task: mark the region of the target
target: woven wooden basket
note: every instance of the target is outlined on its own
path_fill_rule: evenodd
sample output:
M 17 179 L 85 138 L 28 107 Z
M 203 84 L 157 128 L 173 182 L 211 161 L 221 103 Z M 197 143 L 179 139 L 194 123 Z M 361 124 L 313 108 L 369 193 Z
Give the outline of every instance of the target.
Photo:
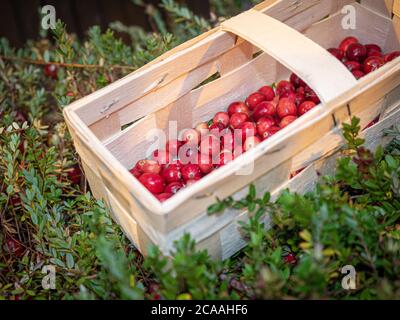
M 246 245 L 237 222 L 247 220 L 247 212 L 232 210 L 217 216 L 208 216 L 206 210 L 217 198 L 242 197 L 247 193 L 247 184 L 254 183 L 260 192 L 270 191 L 275 197 L 284 188 L 303 193 L 313 188 L 318 179 L 317 171 L 323 174 L 332 172 L 338 151 L 344 143 L 341 134 L 341 123 L 349 121 L 352 116 L 360 117 L 363 128 L 379 115 L 379 122 L 362 133 L 370 147 L 385 143 L 382 131 L 400 120 L 400 61 L 397 59 L 357 81 L 347 69 L 323 48 L 335 47 L 345 36 L 354 35 L 364 43 L 377 43 L 387 52 L 400 49 L 400 1 L 367 0 L 360 3 L 342 0 L 265 1 L 253 9 L 224 22 L 221 26 L 180 46 L 126 77 L 68 106 L 63 112 L 94 196 L 105 201 L 115 218 L 135 245 L 145 254 L 150 244 L 157 244 L 166 255 L 173 249 L 173 242 L 187 232 L 196 240 L 199 248 L 206 248 L 213 257 L 224 260 Z M 162 204 L 146 190 L 128 171 L 140 159 L 144 158 L 151 143 L 145 134 L 156 127 L 168 133 L 170 121 L 177 121 L 179 130 L 209 119 L 218 111 L 225 110 L 230 102 L 241 100 L 260 87 L 287 78 L 293 70 L 321 97 L 322 104 L 272 137 L 227 165 L 215 171 L 192 186 L 181 191 Z M 356 29 L 343 29 L 343 5 L 350 5 L 356 14 Z M 199 87 L 202 82 L 218 72 L 218 79 Z M 254 165 L 254 169 L 247 175 L 236 174 Z M 304 168 L 302 172 L 292 179 L 290 174 Z

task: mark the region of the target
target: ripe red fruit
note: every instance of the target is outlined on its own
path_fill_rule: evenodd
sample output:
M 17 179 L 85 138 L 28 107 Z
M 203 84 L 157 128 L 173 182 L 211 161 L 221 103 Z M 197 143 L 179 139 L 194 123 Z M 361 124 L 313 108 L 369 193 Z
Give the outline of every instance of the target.
M 166 180 L 167 183 L 176 182 L 177 182 L 181 181 L 182 177 L 181 171 L 176 168 L 178 167 L 172 166 L 168 166 L 170 167 L 165 168 L 162 173 L 162 177 Z
M 198 131 L 194 129 L 185 129 L 182 135 L 182 140 L 187 143 L 196 145 L 198 144 L 200 140 Z
M 161 202 L 163 202 L 167 200 L 173 196 L 173 194 L 171 193 L 161 193 L 163 194 L 156 195 L 156 198 Z
M 140 176 L 139 180 L 151 193 L 155 195 L 163 193 L 165 186 L 165 179 L 161 176 L 159 174 L 149 173 L 144 173 L 144 174 Z
M 356 70 L 352 71 L 352 73 L 357 80 L 365 76 L 364 72 L 363 72 L 360 70 Z
M 182 170 L 182 176 L 185 181 L 194 180 L 198 180 L 202 178 L 202 173 L 198 165 L 196 164 L 189 164 L 185 166 L 184 166 Z
M 276 124 L 275 120 L 271 117 L 264 117 L 260 119 L 259 119 L 257 123 L 257 130 L 258 134 L 262 137 L 264 137 L 265 132 L 267 132 L 270 128 L 275 126 Z
M 266 97 L 262 94 L 260 92 L 256 92 L 252 94 L 246 99 L 246 103 L 250 110 L 254 110 L 258 104 L 259 104 L 263 101 L 266 101 Z
M 10 254 L 16 257 L 22 257 L 23 254 L 25 250 L 23 246 L 19 241 L 15 240 L 12 238 L 6 238 L 4 242 L 4 250 Z
M 384 65 L 385 63 L 384 59 L 380 57 L 374 56 L 370 56 L 372 57 L 367 58 L 364 63 L 364 68 L 363 70 L 365 74 L 369 74 L 369 73 L 374 71 L 378 69 Z
M 244 113 L 236 113 L 232 115 L 230 119 L 230 127 L 233 129 L 240 129 L 244 123 L 248 121 L 249 119 L 248 115 Z
M 397 51 L 390 53 L 384 56 L 384 59 L 386 63 L 390 62 L 395 59 L 399 57 L 400 57 L 400 51 Z
M 201 135 L 207 134 L 209 130 L 209 127 L 207 123 L 203 122 L 198 124 L 197 124 L 195 129 L 196 129 L 197 132 Z
M 212 156 L 219 153 L 220 149 L 220 139 L 214 135 L 208 135 L 203 138 L 200 144 L 200 152 L 205 155 Z
M 339 60 L 342 60 L 344 57 L 344 51 L 340 49 L 336 48 L 331 48 L 327 50 L 329 51 L 329 52 Z
M 158 174 L 161 172 L 161 168 L 160 164 L 156 161 L 152 160 L 141 160 L 136 164 L 135 168 L 139 169 L 142 173 L 153 173 Z
M 303 87 L 301 87 L 297 90 L 295 100 L 296 106 L 298 106 L 302 104 L 306 99 L 305 95 L 305 91 Z M 301 89 L 303 90 L 298 90 Z
M 281 128 L 276 126 L 272 126 L 274 127 L 271 127 L 266 131 L 264 133 L 261 137 L 262 137 L 264 141 L 265 140 L 269 138 L 279 131 L 281 130 Z
M 297 264 L 297 260 L 296 256 L 292 253 L 288 253 L 287 255 L 283 257 L 283 259 L 286 264 L 295 265 Z
M 290 81 L 283 80 L 278 83 L 276 91 L 278 96 L 279 94 L 280 98 L 283 98 L 288 97 L 290 93 L 295 93 L 295 88 L 292 83 L 288 82 Z
M 225 129 L 228 126 L 230 118 L 228 113 L 226 112 L 217 112 L 213 119 L 214 124 L 218 124 L 218 123 L 223 125 Z
M 184 187 L 183 183 L 181 182 L 173 182 L 169 184 L 165 187 L 164 193 L 168 193 L 175 194 Z
M 175 168 L 180 171 L 183 167 L 184 166 L 182 162 L 179 160 L 175 160 L 171 162 L 164 167 L 167 168 L 171 168 L 171 167 Z
M 169 163 L 170 159 L 172 158 L 169 153 L 165 150 L 155 150 L 153 153 L 153 160 L 157 161 L 160 165 L 164 165 Z
M 290 81 L 295 88 L 297 89 L 297 88 L 305 86 L 305 82 L 299 77 L 296 75 L 298 74 L 292 73 L 290 77 Z
M 280 123 L 280 127 L 283 129 L 284 128 L 293 122 L 297 119 L 297 116 L 286 116 L 286 117 L 282 119 Z
M 317 105 L 312 101 L 305 101 L 299 106 L 298 110 L 298 114 L 301 116 L 303 115 L 315 107 Z
M 321 103 L 320 102 L 320 100 L 316 93 L 310 88 L 308 87 L 307 86 L 305 96 L 306 100 L 312 101 L 317 104 Z
M 360 70 L 362 69 L 362 65 L 359 62 L 355 61 L 347 61 L 344 63 L 348 70 L 352 72 L 352 71 L 356 70 Z
M 231 151 L 223 150 L 219 155 L 219 160 L 217 165 L 215 166 L 217 167 L 221 167 L 227 164 L 232 161 L 233 161 L 233 155 Z
M 246 139 L 243 146 L 244 151 L 246 152 L 251 149 L 255 147 L 257 145 L 261 143 L 261 139 L 259 137 L 255 136 L 254 136 Z
M 275 96 L 275 92 L 273 88 L 269 86 L 264 86 L 258 90 L 261 94 L 265 96 L 266 101 L 271 101 L 273 100 Z
M 257 131 L 256 126 L 253 122 L 245 122 L 241 128 L 242 134 L 242 141 L 245 141 L 247 138 L 255 135 Z
M 82 172 L 79 166 L 80 165 L 75 165 L 73 168 L 68 171 L 68 175 L 69 179 L 72 183 L 73 184 L 79 185 L 81 181 L 82 176 Z
M 198 147 L 197 145 L 189 144 L 184 144 L 186 145 L 182 146 L 179 152 L 179 161 L 184 165 L 191 163 L 197 163 L 198 151 Z
M 256 122 L 257 121 L 261 118 L 267 116 L 274 116 L 276 113 L 276 106 L 274 103 L 265 101 L 263 102 L 261 102 L 255 109 L 253 113 L 253 118 Z
M 357 38 L 353 37 L 346 37 L 341 43 L 339 47 L 339 49 L 343 51 L 344 52 L 346 52 L 348 48 L 351 44 L 358 43 L 359 43 L 359 40 Z
M 58 78 L 58 67 L 56 65 L 52 64 L 46 64 L 44 70 L 44 72 L 46 76 L 55 80 Z
M 231 132 L 227 132 L 229 133 L 225 133 L 221 138 L 221 149 L 225 149 L 232 150 L 234 149 L 234 142 L 235 144 L 234 134 Z
M 235 102 L 231 104 L 228 109 L 228 113 L 230 117 L 234 114 L 237 113 L 244 113 L 250 116 L 250 111 L 246 104 L 242 102 Z
M 135 166 L 135 167 L 130 170 L 130 172 L 134 177 L 138 179 L 142 174 L 143 172 L 140 170 Z
M 177 156 L 178 153 L 180 148 L 184 143 L 181 141 L 174 139 L 170 140 L 169 140 L 166 145 L 166 149 L 171 155 L 176 156 Z
M 354 61 L 363 62 L 367 56 L 367 49 L 362 44 L 358 43 L 352 43 L 348 48 L 346 52 L 346 57 L 350 60 Z
M 201 154 L 199 157 L 198 165 L 200 169 L 203 174 L 208 174 L 213 171 L 214 167 L 213 162 L 211 157 L 207 155 Z
M 365 47 L 367 51 L 367 55 L 368 57 L 377 54 L 375 53 L 380 53 L 378 54 L 382 55 L 382 51 L 381 47 L 375 44 L 366 44 Z
M 297 110 L 295 102 L 288 98 L 284 98 L 280 100 L 277 109 L 277 113 L 280 119 L 284 118 L 288 116 L 296 116 L 297 114 Z

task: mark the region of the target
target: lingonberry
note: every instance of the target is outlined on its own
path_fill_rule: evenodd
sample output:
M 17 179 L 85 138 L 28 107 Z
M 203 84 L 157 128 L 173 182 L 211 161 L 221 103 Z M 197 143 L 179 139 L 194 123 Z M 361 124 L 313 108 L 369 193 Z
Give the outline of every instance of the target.
M 246 99 L 246 103 L 250 110 L 254 110 L 258 104 L 262 102 L 262 101 L 266 101 L 266 97 L 262 94 L 260 92 L 256 92 L 252 94 Z
M 196 164 L 189 164 L 185 166 L 184 166 L 182 170 L 182 176 L 183 178 L 186 182 L 190 180 L 198 180 L 202 178 L 202 173 L 198 165 Z
M 262 86 L 258 91 L 263 95 L 264 95 L 266 101 L 272 101 L 274 98 L 275 97 L 275 93 L 274 89 L 270 86 Z
M 242 102 L 235 102 L 231 104 L 228 109 L 228 113 L 230 117 L 234 114 L 237 113 L 243 113 L 247 115 L 249 118 L 250 114 L 250 111 L 246 104 Z
M 139 181 L 153 194 L 155 195 L 163 193 L 166 184 L 164 178 L 158 174 L 150 173 L 145 173 L 139 177 Z
M 298 114 L 301 116 L 303 115 L 315 107 L 317 105 L 312 101 L 305 101 L 299 106 L 298 110 Z
M 288 116 L 296 116 L 297 114 L 297 108 L 295 102 L 288 98 L 282 98 L 279 102 L 277 109 L 277 115 L 278 115 L 280 119 L 282 119 Z

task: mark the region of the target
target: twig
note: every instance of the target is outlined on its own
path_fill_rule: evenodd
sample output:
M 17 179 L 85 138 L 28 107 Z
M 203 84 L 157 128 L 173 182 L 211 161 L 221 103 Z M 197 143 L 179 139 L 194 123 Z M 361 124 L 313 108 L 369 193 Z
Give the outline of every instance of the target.
M 0 55 L 0 59 L 13 61 L 17 61 L 22 63 L 40 65 L 47 65 L 49 64 L 62 67 L 80 68 L 84 68 L 89 69 L 87 68 L 96 69 L 113 68 L 122 69 L 133 70 L 137 69 L 135 67 L 118 65 L 106 66 L 95 65 L 91 65 L 72 63 L 49 62 L 48 62 L 41 60 L 36 60 L 24 58 L 5 56 Z

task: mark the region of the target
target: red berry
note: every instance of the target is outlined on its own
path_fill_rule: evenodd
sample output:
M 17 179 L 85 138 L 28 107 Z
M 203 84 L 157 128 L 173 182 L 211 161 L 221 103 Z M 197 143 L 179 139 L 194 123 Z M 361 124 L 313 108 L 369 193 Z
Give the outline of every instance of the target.
M 271 127 L 265 132 L 264 133 L 262 136 L 263 140 L 265 140 L 269 138 L 279 131 L 281 130 L 281 128 L 276 126 L 272 126 L 274 127 Z
M 167 193 L 175 194 L 185 186 L 180 182 L 173 182 L 169 184 L 168 184 L 165 189 L 164 192 Z
M 161 202 L 163 202 L 167 200 L 173 196 L 173 194 L 171 193 L 161 193 L 163 194 L 156 195 L 156 198 Z
M 235 102 L 231 104 L 228 109 L 228 113 L 230 117 L 234 114 L 237 113 L 244 113 L 248 115 L 246 116 L 250 116 L 250 111 L 246 104 L 242 102 Z
M 352 73 L 357 80 L 365 76 L 364 72 L 363 72 L 360 70 L 356 70 L 352 71 Z
M 283 129 L 284 128 L 293 122 L 297 119 L 297 116 L 286 116 L 286 117 L 282 119 L 280 123 L 280 127 Z
M 397 51 L 390 53 L 384 56 L 384 59 L 386 63 L 390 62 L 395 59 L 399 57 L 400 57 L 400 51 Z
M 196 145 L 198 144 L 200 140 L 198 131 L 194 129 L 187 129 L 183 131 L 182 140 L 187 143 Z
M 339 60 L 342 60 L 344 57 L 344 51 L 340 49 L 336 48 L 331 48 L 327 50 L 329 51 L 329 52 Z
M 227 132 L 229 133 L 225 133 L 221 138 L 221 149 L 233 150 L 234 148 L 234 141 L 235 143 L 234 134 L 231 132 Z
M 359 40 L 357 38 L 353 37 L 346 37 L 341 43 L 339 47 L 339 49 L 343 51 L 344 52 L 346 52 L 348 48 L 351 44 L 358 43 L 359 43 Z
M 75 165 L 73 168 L 68 171 L 68 175 L 69 179 L 72 183 L 73 184 L 79 185 L 81 181 L 82 176 L 82 172 L 79 166 L 80 165 Z
M 15 256 L 16 257 L 22 257 L 23 254 L 25 250 L 23 246 L 19 241 L 15 240 L 12 238 L 7 238 L 5 239 L 4 250 L 7 252 L 11 255 Z
M 44 72 L 47 77 L 51 78 L 56 80 L 58 77 L 58 67 L 56 65 L 52 64 L 46 64 L 45 69 L 44 67 Z
M 193 144 L 186 144 L 182 146 L 179 151 L 179 161 L 184 165 L 191 163 L 196 163 L 198 154 L 198 146 Z
M 141 170 L 144 173 L 152 173 L 159 174 L 161 171 L 161 166 L 157 161 L 151 160 L 141 160 L 143 161 L 138 161 L 142 163 Z
M 317 105 L 312 101 L 305 101 L 299 106 L 298 110 L 298 114 L 301 116 L 303 115 L 315 107 Z
M 207 155 L 209 156 L 213 156 L 219 153 L 220 149 L 220 139 L 214 135 L 208 135 L 203 138 L 200 144 L 200 150 L 201 154 Z
M 229 162 L 233 161 L 233 155 L 231 151 L 230 151 L 225 150 L 220 153 L 219 158 L 218 165 L 217 163 L 216 167 L 221 167 L 229 163 Z
M 347 61 L 344 63 L 348 70 L 352 72 L 352 71 L 357 70 L 361 70 L 362 67 L 360 63 L 356 61 Z
M 209 129 L 209 127 L 207 123 L 203 122 L 198 124 L 197 123 L 195 130 L 196 128 L 197 132 L 201 135 L 204 135 L 208 133 Z
M 290 81 L 293 86 L 297 89 L 297 88 L 305 86 L 305 84 L 303 80 L 294 73 L 292 73 L 290 77 Z
M 255 147 L 257 145 L 261 143 L 261 139 L 259 137 L 255 136 L 254 136 L 246 139 L 243 146 L 244 151 L 246 152 L 251 149 Z
M 295 265 L 297 264 L 297 260 L 296 256 L 292 253 L 290 253 L 286 255 L 283 259 L 286 264 Z
M 348 48 L 346 52 L 346 57 L 350 60 L 354 61 L 363 62 L 367 56 L 367 49 L 362 44 L 358 43 L 352 43 Z
M 291 93 L 295 93 L 295 87 L 289 81 L 283 80 L 278 83 L 276 91 L 278 96 L 279 94 L 280 98 L 282 98 L 289 97 L 287 96 Z
M 142 174 L 143 172 L 136 167 L 135 167 L 131 169 L 130 172 L 134 177 L 138 179 Z
M 164 165 L 168 164 L 171 158 L 172 158 L 169 153 L 165 150 L 155 150 L 153 153 L 153 159 L 159 163 L 160 165 Z
M 261 94 L 265 96 L 266 101 L 272 101 L 274 99 L 275 95 L 274 89 L 272 87 L 268 86 L 264 86 L 258 90 Z
M 244 113 L 236 113 L 232 115 L 230 119 L 230 127 L 233 129 L 240 129 L 244 123 L 248 121 L 249 119 L 248 115 Z
M 154 195 L 163 193 L 165 186 L 165 181 L 163 177 L 158 174 L 150 173 L 144 173 L 141 177 L 140 175 L 139 181 Z
M 196 164 L 189 164 L 185 166 L 184 166 L 182 170 L 182 176 L 185 181 L 194 180 L 198 180 L 202 178 L 202 173 L 198 165 Z
M 198 165 L 200 169 L 203 174 L 208 174 L 213 171 L 214 167 L 212 159 L 213 158 L 207 155 L 201 154 L 199 157 Z
M 288 98 L 284 98 L 280 100 L 277 109 L 277 114 L 281 119 L 286 117 L 289 116 L 296 116 L 297 114 L 297 110 L 295 102 Z
M 244 141 L 249 137 L 256 135 L 256 125 L 252 122 L 245 122 L 241 128 L 242 134 L 242 141 Z
M 267 116 L 274 116 L 276 113 L 276 106 L 274 103 L 265 101 L 263 102 L 261 102 L 255 109 L 253 114 L 253 118 L 256 122 L 257 121 L 261 118 Z
M 184 143 L 181 141 L 174 139 L 173 140 L 169 140 L 166 145 L 166 149 L 170 154 L 171 155 L 176 157 L 178 154 L 180 148 Z
M 297 90 L 296 95 L 295 101 L 296 105 L 297 106 L 301 105 L 305 100 L 306 102 L 305 89 L 302 87 L 301 87 Z
M 163 172 L 162 171 L 162 176 L 166 181 L 168 183 L 181 181 L 182 176 L 181 172 L 177 168 L 173 166 L 168 166 L 170 167 L 165 168 Z
M 254 110 L 258 104 L 259 104 L 264 101 L 266 101 L 266 97 L 262 94 L 259 92 L 257 92 L 252 94 L 246 99 L 246 103 L 250 110 Z
M 364 70 L 363 70 L 365 74 L 369 74 L 369 73 L 374 71 L 378 69 L 384 65 L 385 63 L 384 59 L 380 57 L 374 56 L 370 56 L 372 57 L 367 58 L 364 63 Z
M 306 100 L 312 101 L 317 104 L 321 103 L 320 102 L 320 100 L 316 93 L 310 88 L 308 87 L 307 86 L 305 96 Z
M 265 132 L 267 132 L 270 128 L 275 126 L 276 124 L 275 120 L 271 117 L 264 117 L 260 119 L 259 119 L 257 123 L 257 130 L 258 134 L 262 137 L 264 137 Z
M 225 129 L 228 126 L 230 118 L 228 113 L 224 112 L 219 112 L 214 116 L 213 120 L 214 124 L 218 124 L 219 123 L 223 125 Z
M 367 56 L 373 56 L 377 54 L 377 53 L 381 55 L 382 57 L 382 51 L 381 47 L 375 44 L 366 44 L 365 47 L 367 51 Z

